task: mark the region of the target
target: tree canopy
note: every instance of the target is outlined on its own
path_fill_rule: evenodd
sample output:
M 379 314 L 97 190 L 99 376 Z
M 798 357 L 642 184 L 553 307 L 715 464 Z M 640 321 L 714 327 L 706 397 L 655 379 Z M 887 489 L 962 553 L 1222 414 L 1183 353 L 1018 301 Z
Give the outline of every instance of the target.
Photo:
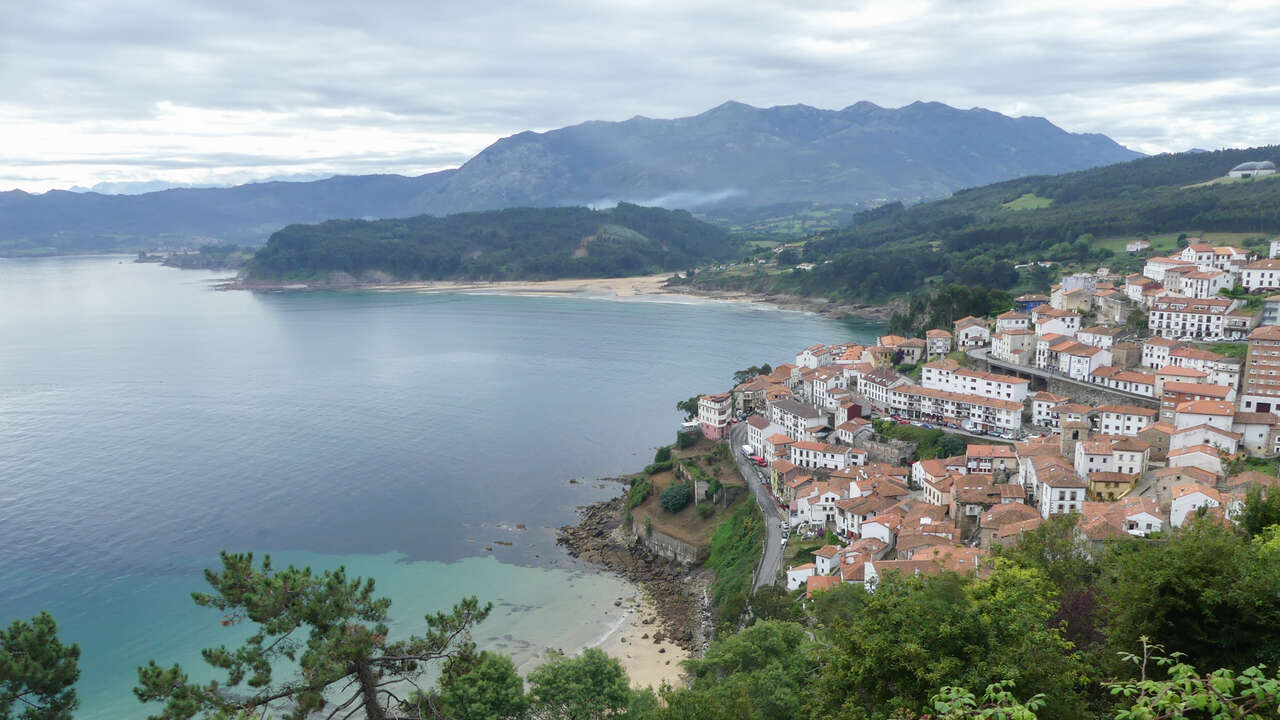
M 28 621 L 15 621 L 0 631 L 0 720 L 68 720 L 80 704 L 73 686 L 79 677 L 79 646 L 65 644 L 58 638 L 56 621 L 48 612 L 41 612 Z
M 582 207 L 526 208 L 385 220 L 334 220 L 315 225 L 290 225 L 274 233 L 248 264 L 249 280 L 318 279 L 340 272 L 358 278 L 374 272 L 400 279 L 470 279 L 487 280 L 625 276 L 676 270 L 702 262 L 736 256 L 739 246 L 724 230 L 695 219 L 688 212 L 643 207 L 623 203 L 610 210 L 593 210 Z
M 221 553 L 222 569 L 204 572 L 213 592 L 192 594 L 196 604 L 224 612 L 223 624 L 254 623 L 255 633 L 238 648 L 208 648 L 201 652 L 206 663 L 225 674 L 225 682 L 194 683 L 178 664 L 166 668 L 153 661 L 138 670 L 137 698 L 145 703 L 160 703 L 159 712 L 150 716 L 154 720 L 185 720 L 192 717 L 223 718 L 247 711 L 300 720 L 327 709 L 344 713 L 355 707 L 369 720 L 387 720 L 406 701 L 396 683 L 410 683 L 422 675 L 428 662 L 475 654 L 469 631 L 489 614 L 490 606 L 481 607 L 475 598 L 462 599 L 450 612 L 425 617 L 426 633 L 397 640 L 390 638 L 386 622 L 391 600 L 375 596 L 373 579 L 347 578 L 344 568 L 315 574 L 308 568 L 275 569 L 267 556 L 255 567 L 253 553 L 233 554 Z M 291 675 L 287 680 L 277 676 L 282 667 Z

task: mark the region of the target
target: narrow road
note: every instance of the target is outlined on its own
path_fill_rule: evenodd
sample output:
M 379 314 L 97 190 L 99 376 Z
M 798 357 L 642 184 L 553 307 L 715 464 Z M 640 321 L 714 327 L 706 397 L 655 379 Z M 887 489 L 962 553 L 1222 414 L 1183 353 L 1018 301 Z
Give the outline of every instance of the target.
M 732 427 L 729 434 L 729 441 L 733 456 L 743 478 L 752 491 L 761 510 L 765 525 L 766 532 L 763 551 L 763 559 L 757 569 L 752 588 L 753 592 L 764 586 L 774 584 L 781 569 L 782 555 L 780 523 L 784 518 L 770 491 L 760 480 L 760 469 L 742 455 L 741 449 L 747 438 L 747 423 L 741 422 Z

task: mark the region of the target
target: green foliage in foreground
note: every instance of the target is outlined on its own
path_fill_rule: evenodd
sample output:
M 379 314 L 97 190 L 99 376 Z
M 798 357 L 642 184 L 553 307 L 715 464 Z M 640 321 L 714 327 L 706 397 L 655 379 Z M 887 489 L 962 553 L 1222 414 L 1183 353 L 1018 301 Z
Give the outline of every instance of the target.
M 760 557 L 765 535 L 762 515 L 756 502 L 749 500 L 741 504 L 716 530 L 712 538 L 710 552 L 705 566 L 715 571 L 716 577 L 711 589 L 711 599 L 722 620 L 730 621 L 740 616 L 745 609 L 751 589 L 756 564 Z
M 1140 675 L 1138 680 L 1106 683 L 1107 691 L 1121 701 L 1121 708 L 1114 712 L 1115 720 L 1175 720 L 1197 718 L 1209 720 L 1259 720 L 1276 717 L 1280 710 L 1280 675 L 1268 675 L 1264 666 L 1254 666 L 1237 673 L 1225 668 L 1203 675 L 1191 665 L 1180 661 L 1181 653 L 1173 653 L 1168 657 L 1157 655 L 1164 648 L 1143 642 L 1142 655 L 1125 653 L 1122 658 L 1137 667 Z M 1045 694 L 1036 694 L 1024 702 L 1017 700 L 1012 680 L 989 685 L 981 697 L 963 687 L 945 687 L 932 698 L 930 709 L 938 720 L 1037 720 L 1051 704 Z
M 476 654 L 469 630 L 488 616 L 491 606 L 481 607 L 475 598 L 464 598 L 450 612 L 426 616 L 426 634 L 392 641 L 386 621 L 391 600 L 374 596 L 374 580 L 348 579 L 343 568 L 315 575 L 309 568 L 274 569 L 268 556 L 256 567 L 252 554 L 221 553 L 222 569 L 204 573 L 213 592 L 192 594 L 196 604 L 221 610 L 226 624 L 251 621 L 257 631 L 239 648 L 206 648 L 202 654 L 206 663 L 225 674 L 225 682 L 194 683 L 179 665 L 164 667 L 153 661 L 138 670 L 138 685 L 133 692 L 142 702 L 160 704 L 152 720 L 185 720 L 192 717 L 223 718 L 249 713 L 301 720 L 323 711 L 347 713 L 358 707 L 367 720 L 385 720 L 402 701 L 389 686 L 419 678 L 430 662 L 443 660 L 466 661 Z M 283 666 L 292 677 L 281 679 L 277 673 Z
M 535 716 L 571 720 L 590 720 L 625 714 L 632 698 L 627 675 L 619 660 L 610 657 L 598 648 L 588 648 L 577 658 L 559 656 L 533 670 L 528 676 L 531 685 L 530 700 Z
M 548 279 L 568 277 L 610 277 L 645 274 L 687 268 L 700 262 L 736 256 L 741 246 L 723 230 L 695 219 L 687 212 L 642 207 L 623 203 L 612 209 L 595 211 L 584 207 L 526 208 L 385 220 L 333 220 L 316 225 L 291 225 L 273 234 L 248 264 L 250 280 L 306 279 L 341 272 L 358 277 L 371 272 L 386 273 L 397 279 Z
M 499 720 L 524 717 L 529 704 L 525 695 L 523 681 L 509 657 L 486 651 L 481 654 L 473 667 L 456 678 L 447 676 L 442 679 L 437 711 L 459 720 Z M 431 700 L 419 696 L 416 703 L 425 714 L 431 710 Z
M 78 660 L 80 653 L 78 646 L 65 644 L 57 637 L 57 624 L 49 613 L 41 612 L 28 621 L 15 621 L 0 631 L 0 720 L 68 720 L 80 704 L 73 686 L 79 676 Z
M 1129 538 L 1094 546 L 1074 534 L 1074 517 L 1063 517 L 1027 534 L 1017 547 L 1000 553 L 984 574 L 884 575 L 874 592 L 846 584 L 803 601 L 801 594 L 766 588 L 751 603 L 758 619 L 735 633 L 725 624 L 702 658 L 686 661 L 688 688 L 633 691 L 619 662 L 592 648 L 575 657 L 554 655 L 522 681 L 508 657 L 475 651 L 468 632 L 488 611 L 465 598 L 451 613 L 426 617 L 425 634 L 392 641 L 383 622 L 390 602 L 374 596 L 372 580 L 348 580 L 343 573 L 255 566 L 251 555 L 223 555 L 223 569 L 206 573 L 213 592 L 194 594 L 198 603 L 223 610 L 226 623 L 252 623 L 255 633 L 240 648 L 206 648 L 204 659 L 227 676 L 224 683 L 193 684 L 180 668 L 140 667 L 137 694 L 161 718 L 308 717 L 319 711 L 375 720 L 505 718 L 509 720 L 624 718 L 636 720 L 887 720 L 918 718 L 1031 720 L 1088 719 L 1142 720 L 1275 718 L 1280 710 L 1280 680 L 1273 669 L 1280 642 L 1280 525 L 1239 529 L 1204 517 L 1155 541 Z M 0 707 L 2 720 L 65 720 L 71 716 L 78 651 L 58 640 L 52 618 L 42 615 L 0 633 Z M 748 502 L 719 530 L 712 564 L 730 595 L 744 594 L 759 549 L 756 505 Z M 438 686 L 399 699 L 397 678 L 417 676 L 432 659 L 442 661 Z M 1245 510 L 1256 526 L 1275 512 L 1270 504 Z M 724 563 L 733 547 L 740 551 L 734 563 Z

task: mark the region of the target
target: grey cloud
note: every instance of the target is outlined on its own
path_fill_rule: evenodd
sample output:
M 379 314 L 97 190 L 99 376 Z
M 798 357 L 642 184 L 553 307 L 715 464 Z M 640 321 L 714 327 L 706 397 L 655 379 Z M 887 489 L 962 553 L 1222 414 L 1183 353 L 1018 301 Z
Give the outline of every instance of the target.
M 1079 9 L 987 0 L 927 3 L 913 17 L 848 25 L 835 20 L 846 10 L 896 12 L 910 2 L 652 2 L 540 2 L 489 4 L 457 1 L 381 3 L 181 0 L 84 3 L 48 0 L 38 13 L 12 14 L 0 28 L 0 110 L 51 124 L 102 122 L 109 126 L 153 120 L 162 102 L 191 108 L 295 114 L 289 125 L 260 127 L 258 135 L 302 134 L 360 125 L 378 127 L 412 140 L 466 132 L 498 136 L 598 119 L 691 115 L 731 98 L 757 105 L 802 103 L 837 108 L 865 99 L 891 107 L 922 99 L 1042 116 L 1073 131 L 1104 132 L 1125 143 L 1172 150 L 1191 136 L 1206 147 L 1275 141 L 1270 129 L 1252 117 L 1234 117 L 1219 106 L 1234 99 L 1222 86 L 1237 85 L 1245 90 L 1236 103 L 1275 116 L 1279 60 L 1280 6 L 1233 13 L 1226 3 Z M 201 161 L 289 167 L 300 162 L 268 155 L 192 153 L 177 147 L 169 164 L 159 154 L 136 160 L 147 168 L 192 167 Z M 325 155 L 335 171 L 395 165 L 395 154 L 371 155 L 351 146 Z M 459 150 L 432 159 L 457 163 L 468 154 Z M 1147 107 L 1179 118 L 1146 117 Z M 194 134 L 224 132 L 217 126 Z

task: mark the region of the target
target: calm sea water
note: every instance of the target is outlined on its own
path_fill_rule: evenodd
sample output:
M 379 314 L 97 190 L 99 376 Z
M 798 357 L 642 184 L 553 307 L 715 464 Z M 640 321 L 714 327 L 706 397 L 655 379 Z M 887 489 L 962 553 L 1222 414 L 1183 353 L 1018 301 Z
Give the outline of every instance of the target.
M 375 577 L 400 629 L 417 631 L 423 615 L 472 593 L 499 606 L 476 637 L 528 663 L 547 647 L 573 648 L 596 642 L 621 616 L 612 601 L 635 592 L 627 583 L 574 563 L 554 545 L 554 528 L 573 520 L 573 508 L 617 492 L 590 479 L 634 471 L 674 435 L 677 399 L 726 387 L 734 370 L 763 362 L 782 362 L 808 343 L 871 338 L 875 327 L 756 307 L 718 303 L 465 295 L 334 293 L 260 295 L 210 290 L 215 273 L 188 272 L 99 257 L 0 261 L 0 624 L 49 608 L 58 617 L 63 638 L 82 644 L 81 718 L 111 720 L 143 715 L 131 692 L 135 667 L 149 659 L 199 668 L 198 648 L 237 639 L 189 600 L 221 549 L 271 552 L 277 565 L 291 562 Z

